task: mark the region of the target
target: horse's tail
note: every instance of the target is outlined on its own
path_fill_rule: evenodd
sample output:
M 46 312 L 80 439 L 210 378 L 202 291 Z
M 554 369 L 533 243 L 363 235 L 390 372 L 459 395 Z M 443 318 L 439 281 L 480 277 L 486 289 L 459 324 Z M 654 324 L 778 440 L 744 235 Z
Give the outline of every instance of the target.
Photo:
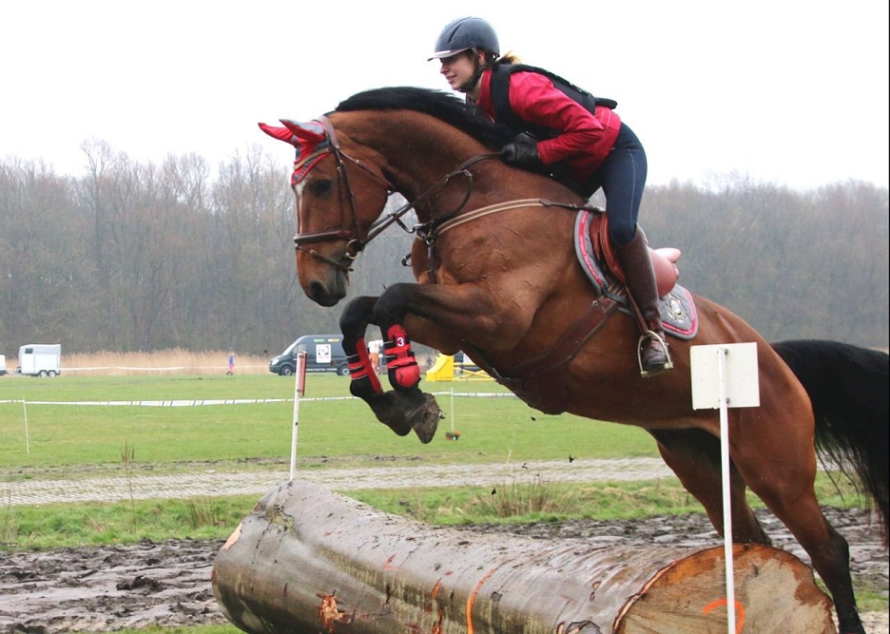
M 881 514 L 885 544 L 888 539 L 888 492 L 890 486 L 888 468 L 888 405 L 890 398 L 888 384 L 889 354 L 837 342 L 809 340 L 779 342 L 771 345 L 791 369 L 810 396 L 815 418 L 816 448 L 843 470 L 852 470 L 873 498 Z

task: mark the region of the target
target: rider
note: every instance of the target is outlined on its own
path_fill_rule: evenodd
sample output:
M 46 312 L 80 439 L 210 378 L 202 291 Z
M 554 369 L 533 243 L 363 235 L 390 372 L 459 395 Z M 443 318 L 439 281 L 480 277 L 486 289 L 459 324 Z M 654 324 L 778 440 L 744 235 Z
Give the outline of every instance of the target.
M 546 70 L 520 64 L 512 54 L 500 58 L 498 37 L 489 22 L 475 17 L 464 17 L 451 22 L 440 33 L 432 58 L 440 61 L 442 74 L 453 90 L 461 92 L 492 119 L 508 126 L 517 137 L 502 149 L 502 159 L 510 165 L 540 172 L 558 171 L 560 177 L 586 198 L 602 188 L 608 202 L 609 233 L 625 275 L 628 290 L 639 308 L 646 326 L 641 342 L 641 372 L 647 377 L 672 368 L 659 311 L 655 278 L 644 234 L 637 227 L 637 218 L 647 174 L 647 161 L 644 149 L 635 134 L 614 112 L 615 101 L 598 99 Z

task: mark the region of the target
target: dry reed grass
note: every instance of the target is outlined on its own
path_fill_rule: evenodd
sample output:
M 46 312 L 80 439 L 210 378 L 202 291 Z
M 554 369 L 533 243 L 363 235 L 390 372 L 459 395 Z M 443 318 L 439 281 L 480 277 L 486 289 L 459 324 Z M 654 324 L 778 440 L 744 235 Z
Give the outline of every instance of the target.
M 177 348 L 173 349 L 148 352 L 130 352 L 126 353 L 106 351 L 87 353 L 63 354 L 62 359 L 63 373 L 69 376 L 92 375 L 120 376 L 129 375 L 171 375 L 178 374 L 201 375 L 225 375 L 228 370 L 228 351 L 191 351 Z M 242 355 L 235 351 L 235 374 L 263 374 L 268 373 L 269 358 L 252 355 Z

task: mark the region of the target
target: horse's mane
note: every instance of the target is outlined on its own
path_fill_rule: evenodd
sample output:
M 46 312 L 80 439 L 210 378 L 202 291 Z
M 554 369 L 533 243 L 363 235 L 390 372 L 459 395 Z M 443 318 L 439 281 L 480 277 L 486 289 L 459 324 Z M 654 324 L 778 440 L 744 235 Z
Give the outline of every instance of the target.
M 475 106 L 444 92 L 414 87 L 390 87 L 370 90 L 355 94 L 342 102 L 336 107 L 336 112 L 345 112 L 361 110 L 412 110 L 433 116 L 463 131 L 490 148 L 498 149 L 511 140 L 512 134 L 505 126 L 493 122 Z

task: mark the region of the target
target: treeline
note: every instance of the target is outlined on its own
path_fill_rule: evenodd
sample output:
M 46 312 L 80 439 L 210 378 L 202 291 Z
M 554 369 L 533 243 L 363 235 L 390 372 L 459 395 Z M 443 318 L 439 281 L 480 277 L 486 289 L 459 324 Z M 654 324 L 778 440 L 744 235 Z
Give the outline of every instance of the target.
M 138 163 L 98 141 L 84 146 L 87 169 L 80 178 L 62 176 L 40 163 L 0 160 L 0 352 L 12 356 L 23 343 L 62 343 L 66 352 L 152 350 L 179 347 L 191 350 L 229 349 L 258 354 L 276 353 L 300 334 L 336 331 L 340 311 L 319 308 L 304 297 L 297 284 L 292 241 L 295 225 L 293 196 L 288 186 L 288 165 L 259 151 L 236 155 L 213 171 L 200 155 L 171 157 L 161 165 Z M 742 316 L 769 339 L 816 337 L 872 346 L 888 346 L 888 191 L 860 182 L 838 183 L 804 194 L 780 186 L 734 180 L 710 189 L 680 184 L 648 188 L 641 219 L 653 246 L 676 246 L 682 249 L 681 282 L 696 293 L 712 298 Z M 409 251 L 412 237 L 393 227 L 375 241 L 357 263 L 349 295 L 379 294 L 387 283 L 413 279 L 399 261 Z

